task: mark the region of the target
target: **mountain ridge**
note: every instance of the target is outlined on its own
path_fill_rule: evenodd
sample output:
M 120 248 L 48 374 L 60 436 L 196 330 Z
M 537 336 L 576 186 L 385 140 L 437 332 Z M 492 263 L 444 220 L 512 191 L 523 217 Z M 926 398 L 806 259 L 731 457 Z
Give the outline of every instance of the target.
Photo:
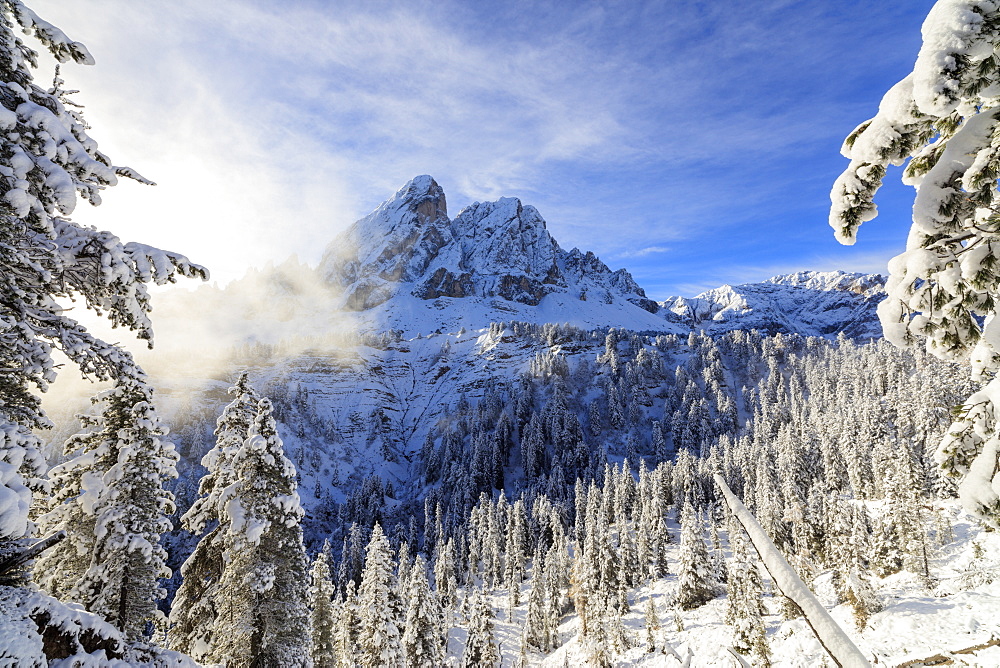
M 852 338 L 868 339 L 882 337 L 881 327 L 874 309 L 885 295 L 885 278 L 878 274 L 867 274 L 837 271 L 830 272 L 802 271 L 773 277 L 761 282 L 721 286 L 704 292 L 692 298 L 671 297 L 659 303 L 666 310 L 673 313 L 693 329 L 701 329 L 710 334 L 719 334 L 738 329 L 756 329 L 773 333 L 796 333 L 808 336 L 831 336 L 841 332 Z

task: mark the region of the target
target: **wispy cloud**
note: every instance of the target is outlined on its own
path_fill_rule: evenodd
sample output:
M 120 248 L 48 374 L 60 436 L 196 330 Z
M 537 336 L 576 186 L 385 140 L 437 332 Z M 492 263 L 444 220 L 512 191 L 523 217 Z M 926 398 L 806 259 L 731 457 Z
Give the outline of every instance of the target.
M 623 258 L 631 258 L 644 257 L 655 254 L 660 254 L 670 252 L 671 248 L 663 246 L 651 246 L 632 251 L 625 251 L 618 253 L 616 257 Z
M 443 13 L 418 4 L 380 12 L 364 5 L 334 10 L 326 4 L 293 3 L 281 6 L 224 0 L 209 4 L 183 0 L 165 5 L 114 0 L 73 5 L 40 1 L 37 9 L 93 48 L 100 64 L 91 71 L 71 67 L 64 75 L 79 87 L 97 138 L 115 160 L 129 161 L 160 184 L 156 190 L 118 189 L 99 213 L 80 212 L 81 219 L 191 252 L 226 279 L 241 272 L 236 263 L 258 262 L 297 250 L 315 260 L 324 241 L 417 173 L 434 173 L 458 201 L 511 195 L 535 179 L 537 170 L 548 161 L 597 160 L 625 144 L 615 83 L 606 80 L 601 96 L 582 84 L 596 58 L 560 37 L 542 42 L 478 41 L 449 29 Z
M 130 164 L 160 184 L 154 190 L 127 184 L 109 193 L 99 211 L 77 214 L 82 220 L 134 238 L 186 252 L 225 279 L 240 275 L 244 267 L 296 253 L 314 263 L 329 239 L 416 174 L 432 173 L 445 188 L 453 211 L 472 201 L 514 195 L 538 206 L 560 243 L 635 262 L 645 277 L 705 270 L 721 280 L 734 261 L 713 262 L 709 255 L 735 252 L 794 227 L 816 226 L 815 238 L 830 237 L 822 222 L 825 192 L 840 166 L 839 139 L 875 107 L 880 91 L 860 100 L 857 90 L 884 87 L 870 63 L 905 69 L 904 17 L 918 26 L 922 10 L 850 0 L 836 6 L 768 0 L 733 4 L 636 2 L 578 7 L 519 2 L 487 5 L 440 0 L 409 3 L 229 0 L 138 3 L 128 0 L 33 0 L 34 9 L 92 48 L 99 64 L 93 68 L 68 67 L 64 76 L 86 104 L 94 135 L 113 159 Z M 794 241 L 815 255 L 815 241 L 798 231 Z

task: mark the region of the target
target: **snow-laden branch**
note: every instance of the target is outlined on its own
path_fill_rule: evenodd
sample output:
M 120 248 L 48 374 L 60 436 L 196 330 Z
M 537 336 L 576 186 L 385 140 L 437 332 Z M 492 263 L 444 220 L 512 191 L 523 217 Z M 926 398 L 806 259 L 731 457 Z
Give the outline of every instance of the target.
M 4 576 L 15 569 L 32 560 L 42 552 L 63 540 L 67 535 L 65 531 L 60 531 L 44 539 L 38 541 L 31 546 L 13 554 L 5 559 L 0 561 L 0 577 Z
M 784 596 L 792 600 L 802 611 L 808 624 L 821 644 L 837 665 L 843 668 L 870 668 L 870 663 L 783 557 L 752 514 L 732 492 L 721 475 L 716 474 L 714 478 L 732 512 L 746 531 L 760 558 L 775 584 Z

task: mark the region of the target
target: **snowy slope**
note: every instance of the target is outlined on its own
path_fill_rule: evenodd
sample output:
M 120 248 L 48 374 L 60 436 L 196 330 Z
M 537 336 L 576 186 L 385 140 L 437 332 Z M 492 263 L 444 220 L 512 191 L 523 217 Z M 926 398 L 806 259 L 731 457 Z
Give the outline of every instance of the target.
M 874 665 L 895 666 L 988 643 L 1000 634 L 996 621 L 1000 608 L 1000 582 L 996 582 L 1000 538 L 971 523 L 956 502 L 946 502 L 942 510 L 955 525 L 955 538 L 936 549 L 931 564 L 931 583 L 922 582 L 913 574 L 901 573 L 875 581 L 876 594 L 885 608 L 871 617 L 863 631 L 856 628 L 848 604 L 823 601 L 837 621 Z M 733 644 L 733 629 L 725 620 L 727 601 L 724 595 L 695 610 L 679 612 L 680 628 L 671 599 L 678 580 L 675 574 L 638 588 L 630 598 L 631 609 L 623 621 L 634 646 L 617 656 L 614 665 L 676 668 L 681 665 L 670 652 L 684 658 L 691 656 L 691 666 L 728 668 L 736 665 L 727 649 Z M 773 590 L 763 598 L 769 614 L 765 618 L 772 667 L 808 668 L 833 665 L 803 619 L 783 620 L 779 597 Z M 529 666 L 587 665 L 588 650 L 580 641 L 578 616 L 568 615 L 559 628 L 560 646 L 548 654 L 530 653 Z M 497 613 L 497 637 L 505 651 L 503 667 L 514 667 L 527 606 L 523 604 L 514 609 L 514 623 L 507 622 L 507 596 L 498 594 L 492 602 Z M 955 655 L 955 665 L 1000 666 L 1000 647 L 994 646 Z M 653 599 L 661 627 L 655 634 L 657 651 L 647 654 L 645 646 L 646 631 L 643 610 L 648 597 Z M 679 548 L 676 542 L 670 548 L 670 563 L 677 564 Z M 724 537 L 723 552 L 729 558 L 728 540 Z M 829 578 L 828 572 L 816 579 L 821 582 Z M 986 557 L 973 557 L 978 548 Z M 521 601 L 528 599 L 526 586 Z M 451 647 L 456 655 L 461 648 Z
M 693 298 L 671 297 L 660 304 L 667 310 L 675 314 L 693 329 L 703 329 L 711 335 L 739 329 L 756 329 L 773 333 L 778 332 L 817 336 L 830 336 L 842 331 L 850 337 L 864 339 L 881 337 L 882 333 L 875 309 L 884 296 L 885 279 L 881 275 L 838 272 L 801 272 L 772 278 L 764 282 L 732 286 L 726 285 L 704 292 Z
M 339 502 L 366 476 L 376 472 L 397 486 L 410 483 L 411 467 L 429 430 L 464 396 L 475 404 L 488 389 L 517 379 L 541 350 L 593 360 L 604 348 L 604 336 L 543 347 L 515 335 L 508 330 L 483 329 L 391 341 L 377 347 L 356 342 L 353 346 L 312 348 L 293 346 L 293 355 L 280 348 L 252 349 L 229 360 L 230 366 L 207 373 L 185 375 L 154 373 L 161 410 L 174 418 L 173 432 L 185 431 L 179 417 L 197 406 L 204 415 L 192 419 L 209 424 L 231 398 L 225 393 L 235 374 L 248 369 L 254 385 L 270 396 L 288 392 L 282 403 L 298 408 L 293 420 L 296 424 L 315 422 L 307 432 L 282 428 L 282 437 L 303 481 L 300 491 L 308 508 L 324 500 Z M 181 472 L 192 469 L 213 440 L 209 429 L 202 424 L 197 438 L 186 432 L 179 438 L 189 446 L 182 454 Z

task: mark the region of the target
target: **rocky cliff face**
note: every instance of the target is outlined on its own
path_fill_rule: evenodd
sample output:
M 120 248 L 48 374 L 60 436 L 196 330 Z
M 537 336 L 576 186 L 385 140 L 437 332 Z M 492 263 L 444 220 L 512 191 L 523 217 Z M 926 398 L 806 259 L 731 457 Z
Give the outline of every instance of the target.
M 414 283 L 422 278 L 444 249 L 454 241 L 444 191 L 429 177 L 419 177 L 410 182 L 370 214 L 357 222 L 346 232 L 335 239 L 328 247 L 319 268 L 320 275 L 329 283 L 343 290 L 343 307 L 349 310 L 363 310 L 377 306 L 392 297 L 398 285 Z
M 400 293 L 424 300 L 478 298 L 498 298 L 521 305 L 538 306 L 546 296 L 557 294 L 583 302 L 594 301 L 606 304 L 623 301 L 655 314 L 659 309 L 625 270 L 613 272 L 591 252 L 564 251 L 551 236 L 539 211 L 515 198 L 502 198 L 494 202 L 474 203 L 449 220 L 444 192 L 430 176 L 417 176 L 392 197 L 330 244 L 318 271 L 326 280 L 343 291 L 343 308 L 359 311 L 379 306 Z

